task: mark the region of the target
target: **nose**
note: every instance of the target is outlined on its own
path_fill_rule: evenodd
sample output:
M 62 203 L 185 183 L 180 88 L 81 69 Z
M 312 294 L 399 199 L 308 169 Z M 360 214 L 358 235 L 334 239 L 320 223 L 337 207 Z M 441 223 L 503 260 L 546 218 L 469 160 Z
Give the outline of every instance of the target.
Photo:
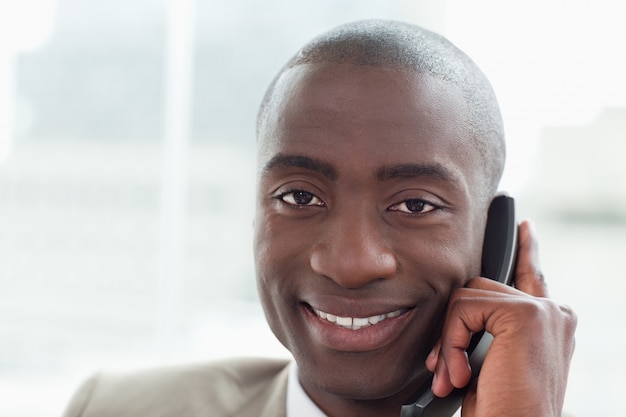
M 310 259 L 310 265 L 317 274 L 325 276 L 331 279 L 341 286 L 347 288 L 357 288 L 362 287 L 373 281 L 392 277 L 397 272 L 397 260 L 388 243 L 383 238 L 382 228 L 384 227 L 383 223 L 374 216 L 357 216 L 353 214 L 336 218 L 329 222 L 326 232 L 313 248 Z

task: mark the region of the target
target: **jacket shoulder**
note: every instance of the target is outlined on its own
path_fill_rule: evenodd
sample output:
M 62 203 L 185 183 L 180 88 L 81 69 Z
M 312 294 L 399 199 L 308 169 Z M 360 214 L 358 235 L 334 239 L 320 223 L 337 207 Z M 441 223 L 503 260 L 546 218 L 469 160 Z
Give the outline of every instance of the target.
M 230 416 L 262 416 L 262 409 L 271 410 L 268 414 L 274 416 L 284 415 L 286 389 L 289 360 L 253 358 L 211 362 L 202 364 L 163 367 L 126 373 L 104 373 L 96 375 L 86 381 L 77 392 L 66 410 L 64 417 L 106 417 L 111 416 L 122 417 L 139 415 L 148 417 L 197 416 L 225 417 Z

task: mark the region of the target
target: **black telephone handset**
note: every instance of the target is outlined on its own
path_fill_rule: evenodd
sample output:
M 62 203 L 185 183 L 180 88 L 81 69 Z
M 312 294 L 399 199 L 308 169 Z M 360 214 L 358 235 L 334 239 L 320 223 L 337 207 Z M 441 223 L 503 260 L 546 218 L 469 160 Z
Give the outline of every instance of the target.
M 515 220 L 514 200 L 510 197 L 502 195 L 494 198 L 489 209 L 484 241 L 482 259 L 482 271 L 481 276 L 492 279 L 508 285 L 512 285 L 517 249 L 517 224 Z M 441 398 L 435 396 L 430 388 L 431 380 L 425 387 L 416 393 L 408 404 L 403 405 L 400 417 L 450 417 L 460 408 L 466 389 L 456 389 L 446 397 Z M 477 377 L 489 347 L 493 339 L 492 335 L 483 331 L 473 335 L 467 351 L 472 371 L 472 379 Z

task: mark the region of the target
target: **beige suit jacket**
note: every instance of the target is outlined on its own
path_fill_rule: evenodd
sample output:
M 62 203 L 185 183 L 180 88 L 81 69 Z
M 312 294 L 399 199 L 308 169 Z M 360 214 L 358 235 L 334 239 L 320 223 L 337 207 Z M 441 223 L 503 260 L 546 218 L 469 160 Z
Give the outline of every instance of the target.
M 73 398 L 65 412 L 64 417 L 229 417 L 286 417 L 286 395 L 289 360 L 247 359 L 211 363 L 200 365 L 171 367 L 147 370 L 126 374 L 99 374 L 86 381 Z

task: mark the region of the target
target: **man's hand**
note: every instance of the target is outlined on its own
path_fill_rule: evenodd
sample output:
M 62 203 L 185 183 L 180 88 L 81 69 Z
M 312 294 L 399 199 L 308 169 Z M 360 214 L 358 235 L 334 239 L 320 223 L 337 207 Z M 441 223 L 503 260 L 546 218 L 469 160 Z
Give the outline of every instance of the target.
M 428 357 L 426 365 L 434 373 L 433 390 L 437 396 L 446 396 L 455 387 L 464 387 L 470 382 L 471 374 L 465 350 L 473 333 L 484 329 L 493 335 L 494 339 L 488 352 L 479 377 L 472 385 L 463 402 L 462 417 L 530 417 L 557 417 L 561 414 L 571 358 L 574 350 L 574 334 L 577 320 L 574 313 L 567 307 L 558 304 L 548 298 L 548 291 L 539 267 L 536 237 L 528 221 L 519 225 L 519 249 L 515 274 L 515 289 L 485 278 L 476 278 L 470 281 L 467 286 L 454 292 L 451 297 L 441 340 Z

